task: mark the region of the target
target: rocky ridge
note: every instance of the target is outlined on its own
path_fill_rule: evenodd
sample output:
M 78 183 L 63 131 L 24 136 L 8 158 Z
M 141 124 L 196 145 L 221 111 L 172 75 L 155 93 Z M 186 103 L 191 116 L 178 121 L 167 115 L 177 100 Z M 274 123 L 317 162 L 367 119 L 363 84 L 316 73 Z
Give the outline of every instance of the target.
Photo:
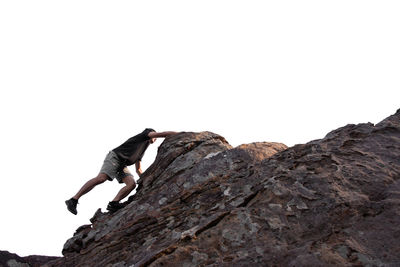
M 395 114 L 375 125 L 369 123 L 345 126 L 329 133 L 325 138 L 289 148 L 279 143 L 253 143 L 232 148 L 224 138 L 211 132 L 191 133 L 181 133 L 166 139 L 159 148 L 155 161 L 140 178 L 137 193 L 129 198 L 129 204 L 123 209 L 113 214 L 97 211 L 89 225 L 82 226 L 64 245 L 63 258 L 52 261 L 49 266 L 236 266 L 400 266 L 400 109 Z
M 44 265 L 49 262 L 59 258 L 61 257 L 58 257 L 42 256 L 34 255 L 23 257 L 21 257 L 16 254 L 5 251 L 0 250 L 0 267 L 39 267 Z

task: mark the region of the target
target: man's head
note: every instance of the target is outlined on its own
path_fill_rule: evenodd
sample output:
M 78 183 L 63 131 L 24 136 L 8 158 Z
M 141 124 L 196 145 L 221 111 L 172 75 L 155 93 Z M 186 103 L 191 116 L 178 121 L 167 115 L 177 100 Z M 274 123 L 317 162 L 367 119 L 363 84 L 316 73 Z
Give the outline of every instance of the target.
M 153 129 L 151 128 L 147 128 L 143 131 L 146 132 L 148 135 L 148 133 L 153 132 L 157 132 Z M 156 140 L 156 138 L 150 138 L 149 140 L 150 144 L 153 144 Z

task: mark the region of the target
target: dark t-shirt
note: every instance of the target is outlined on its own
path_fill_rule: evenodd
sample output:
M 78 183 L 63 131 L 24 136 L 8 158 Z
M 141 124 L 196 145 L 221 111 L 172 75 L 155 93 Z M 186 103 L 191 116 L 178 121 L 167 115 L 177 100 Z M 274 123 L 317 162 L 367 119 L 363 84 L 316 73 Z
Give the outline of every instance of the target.
M 143 132 L 130 138 L 121 145 L 114 149 L 113 150 L 124 162 L 128 166 L 133 164 L 141 160 L 144 154 L 150 143 L 148 134 L 154 130 L 147 127 Z

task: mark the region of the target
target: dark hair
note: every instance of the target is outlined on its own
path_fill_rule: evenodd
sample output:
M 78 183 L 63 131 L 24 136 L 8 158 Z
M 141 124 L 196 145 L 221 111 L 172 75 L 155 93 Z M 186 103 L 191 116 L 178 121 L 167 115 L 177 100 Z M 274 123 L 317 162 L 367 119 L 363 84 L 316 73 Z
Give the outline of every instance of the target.
M 143 132 L 149 133 L 152 132 L 156 132 L 154 129 L 150 128 L 146 128 Z

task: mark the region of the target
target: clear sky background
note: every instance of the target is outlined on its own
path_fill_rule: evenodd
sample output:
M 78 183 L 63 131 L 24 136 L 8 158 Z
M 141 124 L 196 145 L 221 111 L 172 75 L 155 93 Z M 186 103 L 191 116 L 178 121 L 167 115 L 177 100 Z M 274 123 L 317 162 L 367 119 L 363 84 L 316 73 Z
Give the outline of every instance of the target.
M 121 187 L 116 181 L 106 182 L 81 198 L 77 217 L 67 211 L 64 201 L 74 195 L 85 181 L 96 176 L 108 151 L 148 127 L 161 131 L 212 131 L 225 137 L 233 146 L 258 141 L 282 142 L 289 146 L 322 138 L 330 131 L 350 123 L 378 122 L 395 112 L 400 106 L 400 1 L 250 1 L 188 1 L 55 1 L 13 1 L 0 1 L 0 113 L 1 119 L 0 142 L 0 203 L 1 207 L 0 248 L 24 256 L 32 254 L 60 255 L 64 243 L 80 225 L 86 224 L 98 208 L 104 209 Z M 143 159 L 144 169 L 150 165 L 162 140 L 158 141 L 148 149 Z

